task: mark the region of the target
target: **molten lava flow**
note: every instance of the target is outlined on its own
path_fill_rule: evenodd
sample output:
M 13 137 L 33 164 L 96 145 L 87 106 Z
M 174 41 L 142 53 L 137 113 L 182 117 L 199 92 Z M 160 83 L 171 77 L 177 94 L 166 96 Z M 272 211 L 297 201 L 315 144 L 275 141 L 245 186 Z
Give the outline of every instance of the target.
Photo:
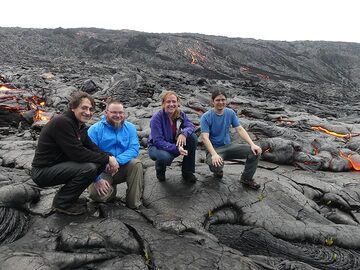
M 288 125 L 292 125 L 296 122 L 293 120 L 289 120 L 291 119 L 284 118 L 281 116 L 280 116 L 276 118 L 276 122 L 282 124 Z
M 348 139 L 348 138 L 352 137 L 352 134 L 348 133 L 350 134 L 343 134 L 330 131 L 320 126 L 312 126 L 314 127 L 310 127 L 314 130 L 320 131 L 333 136 L 340 138 L 344 138 Z
M 344 152 L 340 151 L 340 156 L 346 159 L 350 162 L 352 168 L 355 170 L 359 171 L 360 169 L 360 157 L 356 158 L 352 156 L 354 155 L 353 153 L 345 154 Z
M 0 83 L 0 92 L 1 90 L 4 91 L 13 90 L 17 88 L 12 85 L 8 83 L 3 83 L 5 84 Z
M 318 155 L 320 151 L 319 150 L 315 144 L 314 141 L 313 143 L 311 143 L 312 148 L 313 146 L 313 155 Z
M 3 85 L 0 85 L 0 90 L 11 90 L 11 89 Z
M 272 151 L 271 147 L 267 148 L 267 149 L 263 151 L 263 153 L 270 152 Z
M 205 60 L 205 56 L 204 56 L 199 52 L 195 50 L 191 49 L 187 49 L 188 51 L 189 53 L 190 51 L 191 57 L 192 59 L 191 64 L 196 64 L 197 61 L 198 63 L 198 58 L 203 62 Z
M 33 109 L 35 111 L 35 115 L 33 118 L 34 122 L 43 120 L 46 121 L 50 120 L 51 117 L 46 115 L 47 113 L 43 110 L 39 108 L 39 106 L 43 106 L 45 105 L 45 101 L 41 100 L 39 97 L 35 96 L 32 97 L 32 98 L 28 100 L 28 102 L 32 110 Z
M 45 111 L 38 109 L 40 110 L 37 110 L 34 117 L 34 121 L 39 121 L 41 120 L 46 121 L 50 120 L 50 117 L 45 115 L 46 113 Z
M 269 76 L 264 74 L 259 73 L 255 74 L 262 79 L 264 80 L 268 80 L 271 78 Z
M 28 115 L 30 115 L 26 113 L 31 110 L 34 114 L 33 120 L 36 121 L 43 120 L 47 121 L 51 118 L 41 107 L 45 105 L 45 102 L 39 97 L 35 95 L 31 95 L 27 90 L 16 88 L 13 84 L 7 83 L 0 83 L 0 109 L 7 111 L 16 112 L 23 116 L 27 120 Z

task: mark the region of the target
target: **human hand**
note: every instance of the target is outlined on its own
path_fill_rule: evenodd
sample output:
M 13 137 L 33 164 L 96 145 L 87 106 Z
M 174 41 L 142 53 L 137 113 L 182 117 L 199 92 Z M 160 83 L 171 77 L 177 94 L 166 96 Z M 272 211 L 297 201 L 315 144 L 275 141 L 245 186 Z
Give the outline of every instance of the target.
M 120 166 L 119 164 L 119 168 L 113 167 L 111 167 L 108 163 L 106 166 L 105 172 L 112 176 L 113 176 L 117 173 L 120 167 Z
M 186 145 L 186 136 L 184 134 L 180 134 L 178 137 L 176 144 L 177 147 L 182 147 Z
M 98 195 L 102 197 L 107 195 L 110 189 L 110 185 L 109 182 L 104 179 L 100 179 L 100 180 L 94 183 L 94 186 L 98 194 Z
M 252 146 L 251 144 L 251 149 L 254 154 L 257 155 L 261 155 L 262 151 L 262 149 L 258 146 L 254 144 Z
M 110 156 L 109 160 L 109 164 L 106 167 L 106 172 L 112 175 L 114 175 L 118 170 L 120 166 L 117 161 L 115 157 L 114 156 Z
M 212 165 L 216 167 L 223 165 L 223 160 L 221 156 L 217 154 L 213 155 L 212 156 Z
M 179 146 L 178 149 L 180 153 L 180 155 L 185 156 L 189 155 L 188 154 L 188 151 L 186 150 L 181 146 Z

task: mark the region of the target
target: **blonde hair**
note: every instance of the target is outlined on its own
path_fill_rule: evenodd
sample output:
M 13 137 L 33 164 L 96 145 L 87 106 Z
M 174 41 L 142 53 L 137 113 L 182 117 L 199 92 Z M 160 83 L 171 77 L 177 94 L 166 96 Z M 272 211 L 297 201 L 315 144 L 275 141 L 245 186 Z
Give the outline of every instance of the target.
M 179 97 L 174 91 L 168 90 L 167 92 L 166 90 L 162 97 L 162 107 L 164 110 L 165 106 L 165 102 L 167 98 L 171 95 L 174 95 L 176 98 L 179 105 L 177 109 L 175 111 L 171 118 L 173 120 L 174 120 L 180 117 L 180 111 L 181 111 L 179 107 L 181 102 Z

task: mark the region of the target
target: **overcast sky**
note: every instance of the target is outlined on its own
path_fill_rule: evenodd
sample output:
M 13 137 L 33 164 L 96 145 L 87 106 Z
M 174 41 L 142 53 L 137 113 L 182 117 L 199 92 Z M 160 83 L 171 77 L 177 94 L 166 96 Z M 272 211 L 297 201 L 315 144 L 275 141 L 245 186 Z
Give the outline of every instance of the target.
M 109 29 L 127 29 L 148 32 L 164 32 L 171 33 L 188 32 L 233 37 L 250 38 L 270 40 L 316 40 L 360 42 L 360 0 L 354 0 L 215 0 L 59 0 L 4 0 L 0 5 L 0 26 L 5 27 L 42 28 L 58 28 L 94 27 Z

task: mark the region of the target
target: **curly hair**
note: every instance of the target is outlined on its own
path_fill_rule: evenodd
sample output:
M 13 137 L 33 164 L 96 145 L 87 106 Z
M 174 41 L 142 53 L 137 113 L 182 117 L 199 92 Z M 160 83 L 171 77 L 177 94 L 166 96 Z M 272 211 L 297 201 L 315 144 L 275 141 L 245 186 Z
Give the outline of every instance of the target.
M 92 96 L 87 93 L 82 91 L 79 91 L 72 94 L 71 97 L 70 101 L 68 105 L 69 109 L 74 109 L 78 108 L 80 104 L 83 99 L 88 99 L 93 107 L 94 109 L 95 107 L 95 102 Z

